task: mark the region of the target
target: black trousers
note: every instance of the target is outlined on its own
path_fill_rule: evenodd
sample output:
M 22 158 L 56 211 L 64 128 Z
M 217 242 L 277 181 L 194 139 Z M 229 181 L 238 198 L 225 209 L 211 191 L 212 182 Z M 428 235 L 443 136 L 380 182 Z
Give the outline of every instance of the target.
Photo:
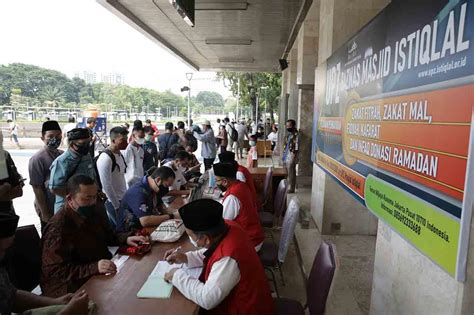
M 208 158 L 210 159 L 204 158 L 204 162 L 205 170 L 207 170 L 211 168 L 212 168 L 213 164 L 214 164 L 215 158 Z

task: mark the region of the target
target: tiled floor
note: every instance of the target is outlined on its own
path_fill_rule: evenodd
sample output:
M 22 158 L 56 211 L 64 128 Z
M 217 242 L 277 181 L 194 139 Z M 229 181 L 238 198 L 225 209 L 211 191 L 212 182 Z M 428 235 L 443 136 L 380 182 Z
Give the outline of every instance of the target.
M 307 277 L 311 268 L 317 249 L 323 240 L 332 242 L 336 248 L 338 259 L 338 266 L 327 306 L 326 314 L 345 314 L 356 315 L 369 313 L 375 248 L 375 236 L 341 235 L 321 235 L 318 229 L 311 219 L 310 224 L 308 228 L 303 228 L 298 224 L 296 231 L 296 238 L 301 255 L 303 264 L 303 269 Z M 302 209 L 308 211 L 310 206 L 310 198 L 311 192 L 310 188 L 299 188 L 296 194 L 291 194 L 290 198 L 294 196 L 298 197 Z M 286 288 L 289 292 L 294 292 L 294 294 L 301 294 L 301 285 L 296 285 L 294 289 Z M 299 276 L 299 270 L 291 269 L 292 275 Z M 296 256 L 292 256 L 290 260 L 296 260 Z

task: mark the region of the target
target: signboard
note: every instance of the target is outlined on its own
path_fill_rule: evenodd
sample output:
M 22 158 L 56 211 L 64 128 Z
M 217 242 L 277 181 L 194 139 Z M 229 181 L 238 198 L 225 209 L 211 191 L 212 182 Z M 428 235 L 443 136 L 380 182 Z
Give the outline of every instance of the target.
M 106 121 L 107 121 L 106 117 L 96 117 L 96 125 L 94 129 L 94 132 L 99 133 L 106 133 Z M 87 124 L 87 119 L 90 117 L 83 117 L 83 120 L 81 124 L 80 125 L 81 128 L 86 128 Z
M 326 64 L 316 70 L 315 103 L 315 119 L 313 135 L 313 161 L 333 177 L 360 202 L 425 255 L 458 280 L 464 281 L 466 255 L 471 220 L 474 171 L 472 148 L 474 135 L 472 124 L 474 100 L 474 1 L 466 0 L 448 1 L 434 0 L 429 2 L 421 1 L 393 1 L 378 15 L 327 60 Z

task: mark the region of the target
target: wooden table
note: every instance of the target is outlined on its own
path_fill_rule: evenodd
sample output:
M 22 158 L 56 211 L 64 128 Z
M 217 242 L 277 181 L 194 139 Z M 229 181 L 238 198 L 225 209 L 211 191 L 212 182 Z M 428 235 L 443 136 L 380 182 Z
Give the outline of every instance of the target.
M 184 234 L 182 238 L 178 242 L 172 243 L 155 243 L 152 248 L 151 252 L 140 258 L 130 257 L 124 264 L 116 275 L 110 276 L 100 275 L 92 277 L 81 289 L 85 289 L 90 297 L 97 305 L 97 314 L 124 315 L 161 314 L 159 315 L 174 314 L 184 315 L 191 314 L 198 314 L 199 306 L 186 298 L 174 287 L 170 299 L 140 299 L 136 297 L 137 293 L 145 282 L 159 260 L 162 260 L 165 252 L 180 245 L 184 252 L 195 249 L 190 243 L 187 234 Z M 178 196 L 169 207 L 176 209 L 187 202 L 182 198 Z
M 254 168 L 249 168 L 249 171 L 252 175 L 257 192 L 257 196 L 262 203 L 263 201 L 263 191 L 265 180 L 266 174 L 269 167 L 258 167 Z M 270 188 L 271 194 L 274 197 L 279 183 L 281 180 L 287 178 L 288 174 L 286 168 L 273 168 L 272 184 Z M 265 210 L 269 211 L 272 210 L 272 205 L 271 201 L 269 207 Z

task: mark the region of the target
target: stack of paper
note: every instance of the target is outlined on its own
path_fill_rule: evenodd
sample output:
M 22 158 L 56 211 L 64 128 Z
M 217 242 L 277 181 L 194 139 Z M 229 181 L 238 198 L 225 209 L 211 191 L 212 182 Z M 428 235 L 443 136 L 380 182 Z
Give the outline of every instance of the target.
M 165 261 L 159 261 L 140 290 L 137 294 L 137 297 L 142 298 L 169 298 L 171 294 L 173 286 L 165 281 L 164 276 L 168 271 L 174 268 L 181 268 L 185 270 L 189 275 L 197 279 L 201 273 L 202 268 L 187 268 L 182 264 L 170 264 Z

